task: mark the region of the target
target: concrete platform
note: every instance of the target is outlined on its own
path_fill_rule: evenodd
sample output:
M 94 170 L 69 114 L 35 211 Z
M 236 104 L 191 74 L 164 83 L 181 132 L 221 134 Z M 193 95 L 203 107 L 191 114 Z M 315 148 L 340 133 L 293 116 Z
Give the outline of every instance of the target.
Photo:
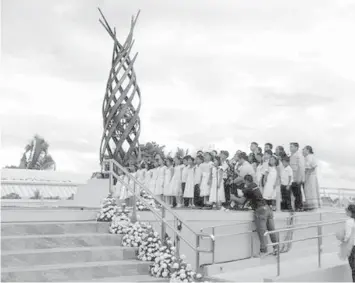
M 215 259 L 208 253 L 200 253 L 199 260 L 201 264 L 213 266 L 207 271 L 210 276 L 221 272 L 220 268 L 227 270 L 234 267 L 228 261 L 236 261 L 250 258 L 259 251 L 259 242 L 255 233 L 247 233 L 254 229 L 252 222 L 252 212 L 240 211 L 233 211 L 227 212 L 221 211 L 181 209 L 176 211 L 197 234 L 201 229 L 208 234 L 212 234 L 212 226 L 216 226 L 214 230 L 215 242 Z M 59 208 L 7 208 L 2 210 L 2 231 L 6 231 L 6 225 L 17 224 L 15 229 L 11 230 L 17 235 L 31 235 L 40 231 L 42 239 L 52 244 L 51 248 L 57 248 L 54 243 L 60 239 L 59 234 L 51 239 L 51 228 L 57 234 L 70 233 L 70 240 L 61 240 L 60 244 L 68 248 L 73 247 L 65 244 L 80 238 L 74 233 L 107 233 L 109 223 L 94 224 L 98 210 L 83 208 Z M 313 213 L 296 213 L 296 225 L 320 221 L 320 211 L 323 219 L 328 221 L 340 219 L 346 216 L 338 209 L 323 209 Z M 295 256 L 300 256 L 307 249 L 314 252 L 317 245 L 315 240 L 295 243 L 290 253 L 296 252 Z M 150 211 L 142 211 L 137 213 L 140 221 L 150 222 L 157 231 L 161 231 L 160 223 Z M 186 256 L 188 261 L 194 266 L 196 261 L 196 253 L 181 239 L 180 253 Z M 277 228 L 282 228 L 286 226 L 286 219 L 290 213 L 275 212 L 275 223 Z M 305 230 L 294 232 L 294 239 L 314 236 L 318 233 L 316 228 L 310 228 Z M 194 245 L 196 241 L 194 234 L 186 228 L 182 228 L 182 233 L 185 239 L 190 243 Z M 334 251 L 334 238 L 326 238 L 323 245 L 325 253 Z M 341 226 L 333 225 L 324 228 L 324 233 L 334 232 Z M 211 244 L 210 240 L 202 240 L 199 245 L 204 249 L 209 249 Z M 174 225 L 173 218 L 168 212 L 166 219 L 171 221 L 171 225 Z M 25 226 L 32 221 L 36 221 L 35 227 Z M 90 245 L 97 246 L 94 241 L 88 239 L 83 236 L 85 241 L 92 241 Z M 168 227 L 167 232 L 170 236 L 174 237 L 173 233 Z M 51 226 L 51 222 L 56 222 L 55 227 Z M 253 254 L 250 250 L 253 245 Z M 13 237 L 13 243 L 17 243 Z M 24 220 L 30 221 L 25 224 Z M 63 222 L 62 226 L 57 223 Z M 8 243 L 4 242 L 5 248 Z M 93 238 L 101 237 L 97 235 Z M 102 234 L 102 239 L 106 238 Z M 38 244 L 33 242 L 33 246 Z

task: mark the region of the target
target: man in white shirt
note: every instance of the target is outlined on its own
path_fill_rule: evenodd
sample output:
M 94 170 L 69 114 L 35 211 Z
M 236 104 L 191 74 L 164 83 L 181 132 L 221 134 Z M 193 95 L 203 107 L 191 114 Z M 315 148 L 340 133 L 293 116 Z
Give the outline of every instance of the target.
M 253 178 L 253 182 L 256 182 L 256 178 L 254 169 L 252 165 L 248 162 L 248 157 L 246 153 L 242 152 L 237 156 L 237 160 L 239 165 L 237 175 L 238 173 L 238 177 L 234 179 L 234 184 L 239 185 L 240 185 L 244 183 L 244 177 L 247 175 L 251 175 Z
M 294 142 L 290 144 L 291 157 L 290 155 L 290 165 L 293 171 L 293 182 L 291 186 L 291 190 L 295 198 L 295 207 L 296 211 L 302 211 L 303 209 L 302 193 L 301 188 L 301 184 L 304 182 L 305 178 L 305 165 L 304 158 L 302 154 L 299 150 L 299 144 L 295 142 Z
M 291 197 L 291 187 L 293 180 L 293 171 L 291 167 L 289 166 L 290 160 L 289 156 L 284 156 L 281 161 L 283 166 L 281 166 L 280 174 L 281 184 L 281 196 L 282 194 L 281 209 L 283 211 L 290 211 L 292 210 Z

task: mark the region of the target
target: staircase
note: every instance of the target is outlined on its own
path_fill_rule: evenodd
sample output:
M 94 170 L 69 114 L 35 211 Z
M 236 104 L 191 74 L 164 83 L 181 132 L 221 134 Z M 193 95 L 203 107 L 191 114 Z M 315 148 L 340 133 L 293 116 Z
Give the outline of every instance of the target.
M 137 248 L 130 248 L 121 246 L 122 235 L 113 235 L 108 233 L 108 223 L 90 222 L 72 222 L 30 223 L 1 223 L 1 242 L 2 246 L 1 255 L 1 282 L 28 282 L 51 281 L 72 282 L 79 281 L 134 282 L 153 282 L 162 281 L 149 275 L 149 268 L 150 262 L 143 262 L 136 259 Z

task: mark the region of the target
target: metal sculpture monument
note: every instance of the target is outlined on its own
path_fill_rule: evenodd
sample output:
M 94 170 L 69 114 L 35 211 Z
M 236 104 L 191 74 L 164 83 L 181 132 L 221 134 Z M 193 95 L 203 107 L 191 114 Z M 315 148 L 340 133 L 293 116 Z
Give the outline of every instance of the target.
M 130 31 L 124 43 L 121 45 L 116 36 L 116 30 L 111 28 L 100 9 L 98 10 L 103 18 L 99 20 L 114 42 L 113 54 L 109 76 L 107 83 L 102 109 L 103 121 L 103 133 L 100 148 L 100 164 L 106 158 L 113 159 L 123 165 L 133 158 L 137 158 L 138 154 L 140 130 L 140 119 L 139 115 L 141 104 L 141 95 L 134 69 L 134 64 L 138 54 L 137 52 L 131 60 L 130 53 L 134 44 L 133 35 L 133 31 L 139 15 L 139 10 L 136 17 L 132 17 Z

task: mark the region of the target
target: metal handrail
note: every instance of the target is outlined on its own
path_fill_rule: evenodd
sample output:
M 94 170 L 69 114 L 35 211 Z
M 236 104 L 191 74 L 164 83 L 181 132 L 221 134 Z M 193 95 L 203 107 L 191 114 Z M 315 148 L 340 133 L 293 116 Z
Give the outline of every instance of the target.
M 294 214 L 293 216 L 289 216 L 285 218 L 285 220 L 289 220 L 292 217 L 296 218 L 296 219 L 301 217 L 308 216 L 319 215 L 321 220 L 324 214 L 344 214 L 344 212 L 334 211 L 330 211 L 326 212 L 320 212 L 310 213 Z M 217 225 L 204 227 L 199 230 L 202 232 L 208 229 L 212 229 L 224 227 L 237 226 L 243 225 L 250 224 L 254 223 L 254 220 L 250 221 L 247 221 L 232 223 Z
M 254 230 L 252 230 L 241 232 L 228 234 L 214 235 L 212 233 L 212 237 L 213 235 L 215 239 L 218 238 L 233 236 L 238 236 L 252 233 L 256 232 L 255 228 Z M 295 223 L 292 228 L 302 228 L 306 225 L 304 224 L 300 224 L 296 225 Z M 325 223 L 327 222 L 317 221 L 313 221 L 315 222 L 310 222 L 306 224 L 314 224 L 316 225 L 318 223 Z M 285 230 L 286 232 L 288 231 L 292 231 L 291 229 L 289 230 Z M 279 231 L 281 232 L 285 232 L 280 229 Z
M 301 230 L 311 228 L 315 228 L 321 226 L 321 227 L 330 225 L 337 224 L 344 222 L 347 218 L 343 218 L 345 219 L 337 220 L 338 221 L 321 222 L 317 224 L 305 225 L 303 225 L 299 227 L 293 227 L 281 229 L 279 229 L 271 231 L 266 231 L 264 234 L 264 236 L 281 232 L 293 231 L 297 230 Z
M 325 226 L 344 223 L 348 219 L 346 218 L 343 219 L 335 221 L 323 222 L 317 223 L 319 224 L 306 225 L 299 227 L 294 227 L 283 229 L 281 229 L 270 231 L 265 232 L 264 235 L 265 236 L 273 234 L 277 234 L 278 236 L 278 241 L 275 243 L 270 243 L 266 246 L 277 248 L 277 276 L 280 276 L 280 246 L 281 244 L 298 242 L 317 239 L 318 241 L 318 245 L 317 249 L 318 253 L 318 267 L 321 268 L 321 263 L 322 241 L 324 237 L 326 237 L 334 235 L 336 233 L 331 233 L 324 235 L 321 229 Z M 286 241 L 280 241 L 280 237 L 279 237 L 281 232 L 294 231 L 307 229 L 311 229 L 309 228 L 317 228 L 317 236 L 308 237 L 304 238 Z
M 114 177 L 133 193 L 133 209 L 132 218 L 136 220 L 136 198 L 137 198 L 146 205 L 155 216 L 161 221 L 161 227 L 162 231 L 161 235 L 162 239 L 164 239 L 167 226 L 195 252 L 196 258 L 196 268 L 199 269 L 200 268 L 199 259 L 199 252 L 205 252 L 214 254 L 214 238 L 210 235 L 206 233 L 197 233 L 176 213 L 164 202 L 158 198 L 148 189 L 142 184 L 131 174 L 122 166 L 116 161 L 111 159 L 107 160 L 107 159 L 103 161 L 103 164 L 109 163 L 109 172 L 103 169 L 103 173 L 109 173 L 110 179 L 109 184 L 110 192 L 113 185 L 113 177 Z M 120 171 L 121 171 L 134 181 L 134 184 L 139 186 L 140 188 L 139 192 L 143 189 L 146 193 L 150 196 L 158 203 L 159 203 L 162 209 L 162 215 L 159 214 L 156 209 L 151 206 L 144 198 L 137 194 L 135 190 L 135 186 L 133 186 L 133 192 L 129 184 L 119 177 L 117 173 L 113 170 L 113 165 L 116 165 Z M 192 244 L 181 234 L 179 230 L 172 225 L 165 219 L 165 215 L 166 211 L 170 212 L 174 218 L 174 219 L 178 221 L 191 232 L 193 233 L 196 239 L 196 247 Z M 211 245 L 211 250 L 203 250 L 199 248 L 200 239 L 201 237 L 210 239 L 212 244 Z M 177 246 L 177 251 L 179 248 Z
M 252 221 L 249 222 L 246 222 L 230 224 L 216 225 L 217 226 L 206 227 L 212 229 L 212 235 L 211 235 L 215 240 L 216 242 L 217 238 L 231 237 L 234 236 L 249 235 L 250 237 L 250 246 L 251 244 L 250 253 L 250 258 L 252 258 L 254 253 L 253 241 L 252 236 L 256 231 L 257 230 L 250 230 L 236 233 L 217 235 L 216 236 L 215 229 L 219 227 L 237 226 L 243 224 L 251 224 L 254 222 Z M 304 225 L 316 225 L 320 223 L 322 223 L 323 215 L 324 214 L 332 213 L 333 214 L 344 214 L 344 212 L 334 211 L 336 212 L 322 212 L 318 213 L 320 217 L 321 218 L 317 221 L 309 222 L 305 224 L 293 224 L 293 229 L 302 228 L 306 226 Z M 298 216 L 311 216 L 315 214 L 316 213 L 312 213 L 306 214 L 302 213 L 302 214 Z M 212 257 L 212 264 L 214 264 L 214 254 Z M 289 243 L 289 241 L 283 241 L 279 243 Z M 285 219 L 289 219 L 293 216 L 290 216 Z M 290 229 L 286 229 L 287 231 L 291 231 Z M 200 230 L 202 232 L 204 228 Z M 294 217 L 297 215 L 293 215 Z

